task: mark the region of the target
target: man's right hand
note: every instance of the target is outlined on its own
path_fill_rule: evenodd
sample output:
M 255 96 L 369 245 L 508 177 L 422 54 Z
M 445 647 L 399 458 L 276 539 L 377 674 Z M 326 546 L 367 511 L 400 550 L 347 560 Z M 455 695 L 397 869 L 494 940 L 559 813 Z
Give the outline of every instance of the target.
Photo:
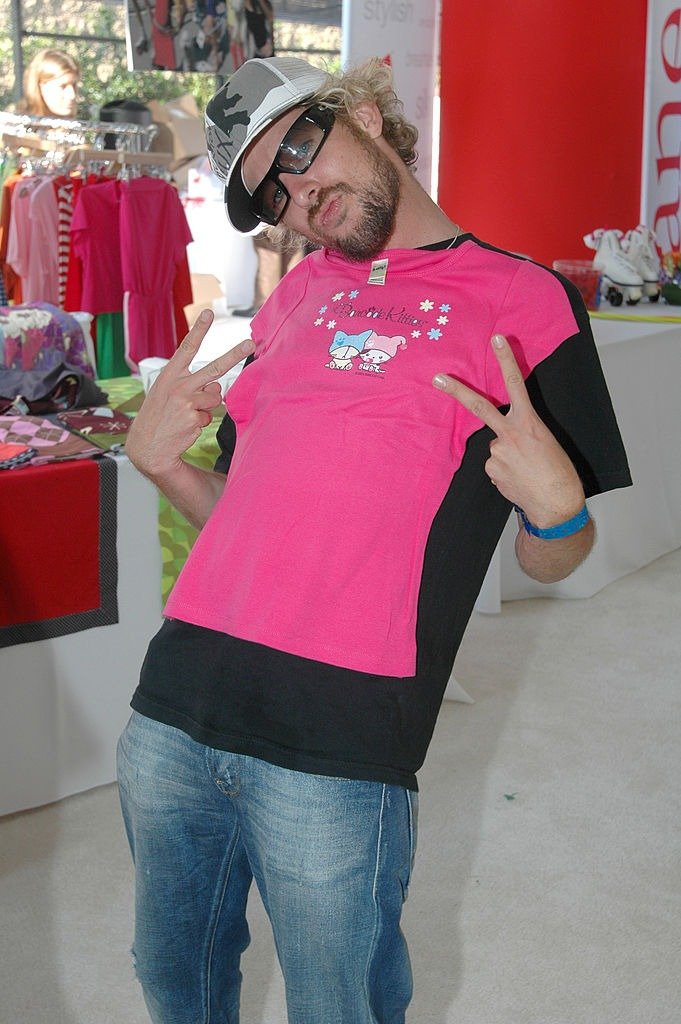
M 212 420 L 213 411 L 221 402 L 220 378 L 253 351 L 254 345 L 249 338 L 192 374 L 189 367 L 213 321 L 211 310 L 203 310 L 175 353 L 154 382 L 130 428 L 125 448 L 126 454 L 140 472 L 157 482 L 169 477 L 179 468 L 182 454 L 195 443 L 202 431 Z

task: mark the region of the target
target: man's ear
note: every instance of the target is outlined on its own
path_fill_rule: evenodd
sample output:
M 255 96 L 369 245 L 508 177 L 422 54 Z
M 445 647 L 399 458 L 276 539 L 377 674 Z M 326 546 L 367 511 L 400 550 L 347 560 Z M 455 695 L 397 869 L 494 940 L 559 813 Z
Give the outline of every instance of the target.
M 383 119 L 379 109 L 375 102 L 371 101 L 364 101 L 357 104 L 352 111 L 352 116 L 360 128 L 362 129 L 373 139 L 379 138 L 382 134 L 383 128 Z

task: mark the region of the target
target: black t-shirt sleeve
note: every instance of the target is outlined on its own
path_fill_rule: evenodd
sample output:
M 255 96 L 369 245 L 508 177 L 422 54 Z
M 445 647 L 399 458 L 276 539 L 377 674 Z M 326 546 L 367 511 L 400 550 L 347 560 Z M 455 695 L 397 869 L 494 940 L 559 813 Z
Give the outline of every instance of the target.
M 220 452 L 213 467 L 215 472 L 227 474 L 229 469 L 234 452 L 236 443 L 236 427 L 231 417 L 226 413 L 216 434 L 216 439 L 220 448 Z M 253 354 L 249 355 L 244 364 L 244 368 L 250 364 L 255 358 Z
M 578 333 L 567 339 L 550 355 L 535 367 L 526 380 L 529 395 L 536 410 L 573 461 L 582 481 L 586 497 L 617 488 L 629 486 L 632 482 L 626 454 L 591 329 L 589 317 L 579 293 L 573 284 L 561 277 L 579 328 Z

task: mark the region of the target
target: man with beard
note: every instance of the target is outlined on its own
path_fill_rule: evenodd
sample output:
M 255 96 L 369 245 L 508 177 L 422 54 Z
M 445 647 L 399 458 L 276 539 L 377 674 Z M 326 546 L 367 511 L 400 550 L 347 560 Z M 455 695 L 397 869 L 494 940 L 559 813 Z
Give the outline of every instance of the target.
M 191 375 L 187 369 L 211 322 L 204 312 L 148 395 L 131 429 L 127 449 L 132 460 L 202 532 L 165 608 L 166 621 L 149 648 L 119 751 L 119 779 L 124 816 L 136 869 L 136 967 L 154 1023 L 237 1022 L 241 955 L 249 941 L 246 897 L 254 877 L 273 928 L 292 1024 L 400 1024 L 413 991 L 408 953 L 399 923 L 416 849 L 417 771 L 423 762 L 456 651 L 495 546 L 513 505 L 518 515 L 517 558 L 528 575 L 546 582 L 564 578 L 589 554 L 595 531 L 585 501 L 591 494 L 630 483 L 626 461 L 583 304 L 574 287 L 548 269 L 480 241 L 460 228 L 432 201 L 413 176 L 416 130 L 405 120 L 387 68 L 376 59 L 334 78 L 295 58 L 247 61 L 207 105 L 207 145 L 215 172 L 224 180 L 227 216 L 240 232 L 259 225 L 318 247 L 287 275 L 252 321 L 252 339 Z M 182 460 L 220 401 L 219 378 L 246 355 L 246 366 L 226 396 L 216 471 L 203 471 Z

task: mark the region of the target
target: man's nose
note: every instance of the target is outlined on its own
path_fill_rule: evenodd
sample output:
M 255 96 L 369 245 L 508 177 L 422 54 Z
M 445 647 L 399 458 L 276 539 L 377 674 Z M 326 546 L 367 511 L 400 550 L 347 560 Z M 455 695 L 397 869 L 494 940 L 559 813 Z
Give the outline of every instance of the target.
M 279 177 L 286 180 L 282 182 L 285 186 L 291 197 L 291 201 L 300 208 L 306 210 L 312 207 L 315 203 L 321 186 L 310 169 L 301 175 L 283 174 Z

